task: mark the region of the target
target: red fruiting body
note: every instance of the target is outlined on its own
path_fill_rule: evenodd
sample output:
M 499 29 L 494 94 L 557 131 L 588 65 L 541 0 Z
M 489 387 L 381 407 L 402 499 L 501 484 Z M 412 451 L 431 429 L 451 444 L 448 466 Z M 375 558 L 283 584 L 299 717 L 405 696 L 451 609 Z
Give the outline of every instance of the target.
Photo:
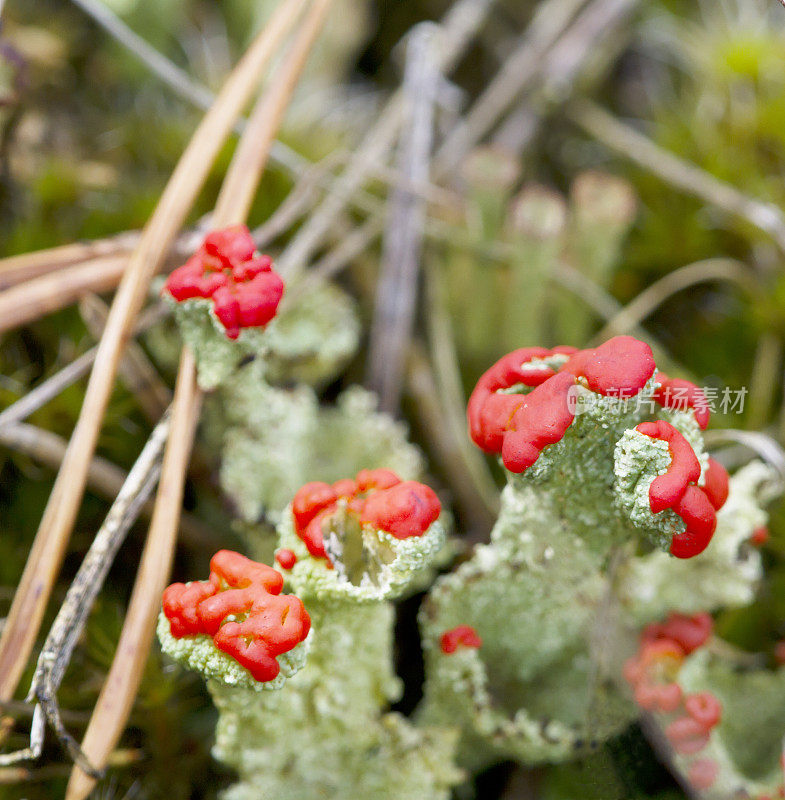
M 785 666 L 785 640 L 781 640 L 776 643 L 774 650 L 774 654 L 777 664 L 781 666 Z M 785 766 L 782 768 L 785 769 Z
M 178 302 L 194 298 L 212 298 L 215 314 L 224 326 L 228 338 L 236 339 L 243 328 L 265 326 L 275 315 L 284 290 L 284 285 L 279 275 L 272 270 L 272 260 L 267 256 L 254 257 L 255 246 L 247 226 L 239 225 L 209 233 L 201 247 L 184 265 L 171 272 L 164 289 Z
M 628 398 L 640 392 L 654 373 L 656 365 L 650 347 L 646 344 L 629 336 L 616 336 L 595 349 L 578 351 L 563 366 L 560 371 L 567 372 L 585 380 L 586 386 L 593 392 L 606 396 Z
M 297 556 L 291 549 L 283 548 L 276 552 L 275 557 L 276 561 L 283 569 L 290 570 L 293 568 L 297 561 Z
M 681 687 L 676 683 L 668 683 L 659 687 L 657 699 L 657 709 L 663 713 L 670 713 L 676 710 L 680 705 L 682 701 L 683 695 Z
M 665 734 L 676 752 L 685 755 L 693 755 L 703 750 L 709 740 L 709 733 L 702 724 L 687 716 L 676 719 L 666 727 Z
M 679 502 L 673 507 L 673 511 L 682 518 L 686 526 L 685 531 L 673 536 L 670 551 L 673 556 L 684 559 L 694 557 L 704 551 L 710 542 L 716 528 L 716 516 L 714 509 L 706 496 L 700 488 L 691 485 L 687 489 Z
M 177 638 L 200 634 L 212 636 L 216 647 L 231 656 L 250 672 L 255 680 L 262 682 L 274 679 L 281 671 L 276 657 L 289 651 L 306 638 L 310 629 L 310 618 L 299 598 L 291 595 L 280 595 L 283 584 L 283 577 L 276 570 L 231 551 L 223 550 L 216 553 L 211 560 L 211 573 L 208 581 L 188 584 L 176 583 L 168 586 L 163 595 L 163 611 L 169 621 L 172 635 Z M 228 616 L 236 617 L 231 621 L 225 621 Z
M 666 472 L 653 480 L 649 492 L 649 502 L 652 513 L 658 513 L 671 508 L 685 523 L 685 531 L 673 536 L 670 551 L 672 555 L 681 558 L 689 558 L 699 554 L 708 546 L 716 527 L 716 516 L 714 506 L 705 492 L 694 484 L 700 476 L 700 465 L 690 443 L 671 424 L 661 420 L 654 422 L 643 422 L 636 427 L 637 431 L 652 438 L 667 442 L 672 462 Z
M 558 347 L 552 350 L 535 347 L 517 350 L 500 359 L 480 378 L 469 400 L 467 416 L 471 438 L 483 451 L 501 454 L 505 467 L 513 472 L 523 472 L 535 462 L 544 448 L 560 440 L 573 422 L 574 416 L 568 405 L 569 392 L 579 381 L 593 392 L 606 396 L 631 397 L 642 389 L 656 368 L 649 345 L 627 336 L 618 336 L 595 349 L 578 351 L 567 347 Z M 557 372 L 546 366 L 524 370 L 525 365 L 536 359 L 545 359 L 558 354 L 570 356 Z M 518 383 L 535 388 L 527 394 L 500 394 Z
M 710 614 L 704 612 L 693 615 L 687 615 L 676 612 L 672 612 L 664 623 L 653 623 L 647 626 L 642 633 L 642 642 L 649 642 L 660 640 L 666 640 L 670 642 L 676 642 L 685 654 L 690 654 L 703 645 L 710 638 L 713 628 L 713 620 Z
M 710 409 L 703 391 L 690 381 L 670 378 L 660 371 L 656 377 L 659 385 L 652 398 L 660 405 L 665 408 L 680 410 L 692 409 L 699 427 L 705 431 L 710 418 Z
M 533 387 L 541 384 L 555 374 L 553 370 L 541 364 L 536 371 L 532 369 L 526 370 L 522 368 L 534 359 L 544 359 L 555 354 L 555 351 L 537 347 L 518 349 L 503 357 L 483 374 L 469 400 L 467 408 L 467 415 L 472 438 L 479 447 L 487 452 L 501 452 L 504 436 L 515 412 L 523 403 L 524 395 L 516 394 L 498 394 L 500 390 L 508 389 L 517 384 Z
M 441 506 L 439 499 L 430 487 L 414 481 L 402 481 L 389 469 L 359 471 L 355 480 L 343 479 L 331 485 L 318 482 L 306 484 L 295 495 L 292 504 L 295 531 L 313 557 L 328 559 L 324 547 L 322 527 L 327 518 L 337 511 L 339 498 L 347 499 L 346 511 L 357 516 L 361 524 L 369 524 L 400 539 L 423 535 L 440 514 Z
M 719 723 L 722 713 L 722 706 L 719 700 L 708 691 L 689 695 L 685 699 L 685 708 L 689 716 L 704 727 L 707 732 Z
M 708 468 L 705 475 L 705 482 L 702 488 L 715 510 L 721 509 L 726 502 L 729 492 L 729 477 L 727 472 L 723 466 L 713 458 L 708 458 Z
M 693 788 L 702 791 L 709 789 L 713 786 L 719 773 L 719 767 L 716 761 L 712 759 L 702 758 L 694 761 L 691 765 L 688 772 L 688 779 Z
M 667 421 L 642 422 L 635 428 L 639 433 L 667 443 L 671 459 L 671 463 L 665 474 L 658 476 L 652 483 L 649 491 L 651 512 L 656 513 L 673 507 L 682 497 L 690 483 L 696 483 L 700 476 L 701 467 L 692 447 L 682 434 Z
M 369 492 L 360 510 L 360 520 L 386 532 L 398 539 L 404 539 L 413 536 L 421 536 L 439 516 L 441 509 L 440 501 L 433 490 L 426 485 L 413 481 L 405 481 L 394 486 Z
M 544 448 L 561 440 L 573 421 L 574 415 L 568 406 L 568 391 L 576 384 L 572 375 L 559 373 L 526 395 L 512 416 L 501 450 L 502 459 L 506 468 L 513 472 L 520 473 L 529 468 L 537 459 Z
M 770 537 L 768 527 L 762 526 L 755 529 L 750 538 L 750 542 L 757 547 L 762 546 L 767 543 Z
M 482 640 L 473 627 L 466 625 L 460 625 L 448 631 L 447 631 L 440 636 L 440 647 L 443 653 L 448 654 L 453 654 L 460 646 L 468 648 L 479 649 L 482 645 Z

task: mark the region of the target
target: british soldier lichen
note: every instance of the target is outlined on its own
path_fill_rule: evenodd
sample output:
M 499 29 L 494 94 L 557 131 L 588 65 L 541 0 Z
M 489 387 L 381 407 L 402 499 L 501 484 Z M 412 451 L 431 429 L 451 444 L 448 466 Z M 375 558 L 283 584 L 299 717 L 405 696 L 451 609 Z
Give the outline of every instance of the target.
M 263 564 L 254 562 L 235 552 L 221 550 L 212 557 L 209 581 L 171 584 L 164 592 L 159 634 L 164 650 L 176 659 L 201 672 L 207 678 L 224 681 L 229 685 L 256 688 L 280 688 L 285 677 L 291 677 L 303 663 L 311 622 L 301 600 L 293 595 L 282 595 L 283 578 L 279 572 Z
M 510 756 L 529 764 L 564 760 L 596 749 L 635 716 L 636 710 L 615 680 L 622 667 L 613 647 L 598 644 L 596 632 L 620 624 L 634 627 L 654 613 L 692 609 L 692 594 L 711 608 L 748 601 L 761 568 L 758 554 L 746 555 L 743 545 L 765 518 L 752 471 L 762 483 L 772 475 L 763 465 L 751 465 L 729 484 L 724 469 L 705 455 L 701 432 L 708 422 L 708 409 L 701 391 L 690 383 L 659 376 L 649 346 L 630 337 L 617 337 L 592 350 L 526 348 L 505 356 L 480 378 L 468 406 L 469 431 L 479 447 L 500 457 L 509 477 L 490 544 L 477 547 L 471 559 L 436 583 L 420 612 L 427 666 L 423 722 L 458 725 L 462 731 L 459 762 L 473 768 Z M 444 653 L 439 637 L 457 626 L 472 626 L 483 646 Z M 612 597 L 616 620 L 604 619 Z M 710 542 L 716 527 L 719 540 L 716 551 Z M 661 702 L 676 702 L 671 688 Z
M 365 471 L 335 487 L 325 484 L 304 486 L 279 525 L 279 562 L 289 585 L 302 587 L 300 594 L 315 625 L 305 664 L 280 692 L 257 692 L 245 682 L 211 679 L 209 687 L 220 714 L 214 753 L 238 772 L 240 779 L 225 796 L 237 800 L 271 796 L 283 800 L 355 797 L 448 800 L 449 790 L 462 776 L 452 764 L 456 733 L 450 729 L 414 726 L 400 715 L 386 711 L 387 704 L 400 698 L 401 686 L 392 668 L 393 607 L 383 599 L 397 596 L 412 583 L 440 547 L 445 533 L 438 519 L 440 504 L 432 490 L 423 484 L 404 482 L 387 470 Z M 167 590 L 162 618 L 168 626 L 170 617 L 189 628 L 202 625 L 201 614 L 192 615 L 191 595 L 197 596 L 196 610 L 212 600 L 216 581 L 205 585 L 176 585 Z M 244 570 L 254 584 L 280 590 L 278 573 L 261 565 Z M 338 520 L 354 519 L 356 539 L 334 546 L 331 542 Z M 164 631 L 163 648 L 171 653 L 172 633 Z M 235 605 L 225 602 L 222 611 Z
M 508 478 L 489 543 L 478 545 L 456 569 L 434 581 L 420 611 L 426 672 L 423 702 L 412 720 L 387 711 L 402 690 L 393 668 L 393 600 L 423 587 L 446 540 L 439 498 L 416 479 L 422 460 L 398 424 L 376 411 L 372 397 L 355 386 L 332 408 L 321 406 L 310 384 L 320 370 L 279 385 L 290 365 L 271 370 L 271 352 L 261 340 L 254 359 L 225 371 L 211 416 L 222 451 L 221 481 L 247 524 L 264 514 L 277 523 L 275 542 L 257 535 L 247 536 L 252 553 L 274 558 L 279 572 L 260 565 L 241 587 L 234 578 L 213 580 L 169 588 L 158 632 L 165 650 L 205 674 L 220 715 L 214 753 L 240 775 L 226 800 L 347 798 L 445 800 L 463 773 L 506 758 L 526 764 L 557 764 L 594 752 L 643 712 L 656 716 L 686 778 L 701 792 L 776 790 L 773 773 L 754 775 L 734 711 L 738 699 L 718 657 L 710 648 L 712 620 L 707 611 L 751 602 L 762 571 L 760 552 L 753 544 L 768 521 L 762 507 L 777 492 L 771 468 L 754 461 L 731 477 L 703 446 L 709 408 L 698 386 L 660 374 L 647 344 L 623 335 L 592 349 L 526 347 L 502 358 L 481 377 L 468 405 L 469 434 L 479 447 L 499 457 Z M 277 635 L 257 646 L 248 625 L 255 604 L 245 596 L 254 584 L 280 623 L 286 605 L 302 610 L 297 636 Z M 780 672 L 749 678 L 749 689 L 767 698 L 781 683 Z M 625 665 L 625 632 L 643 630 L 640 651 Z M 287 680 L 279 692 L 259 692 L 254 677 L 275 686 Z M 313 364 L 338 364 L 315 353 Z M 282 581 L 297 598 L 280 595 Z M 309 635 L 302 613 L 314 620 Z

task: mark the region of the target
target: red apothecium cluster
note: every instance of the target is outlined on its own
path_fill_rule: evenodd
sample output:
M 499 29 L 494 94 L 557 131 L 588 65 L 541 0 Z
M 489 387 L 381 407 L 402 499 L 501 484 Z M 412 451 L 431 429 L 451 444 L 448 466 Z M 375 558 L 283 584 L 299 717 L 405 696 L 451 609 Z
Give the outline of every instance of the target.
M 273 680 L 280 672 L 276 657 L 292 649 L 306 638 L 310 629 L 310 618 L 300 599 L 292 595 L 280 595 L 284 577 L 271 567 L 253 561 L 235 552 L 220 550 L 211 559 L 211 573 L 208 581 L 172 584 L 165 591 L 163 597 L 163 611 L 169 621 L 172 635 L 176 638 L 201 634 L 211 636 L 217 648 L 231 656 L 250 672 L 258 682 Z
M 340 500 L 345 499 L 347 513 L 355 515 L 361 524 L 369 524 L 399 539 L 423 535 L 440 514 L 441 506 L 439 499 L 430 487 L 414 481 L 402 481 L 394 472 L 385 469 L 361 470 L 354 479 L 342 479 L 331 485 L 323 482 L 308 483 L 297 492 L 292 503 L 295 531 L 305 544 L 311 556 L 329 560 L 324 548 L 323 525 L 329 516 L 337 512 Z
M 230 339 L 236 339 L 243 328 L 265 326 L 275 315 L 284 291 L 284 283 L 278 274 L 273 271 L 270 257 L 263 255 L 255 256 L 255 245 L 248 228 L 243 224 L 208 233 L 202 245 L 186 263 L 172 272 L 165 283 L 165 290 L 178 302 L 196 298 L 212 299 L 215 316 L 221 321 Z

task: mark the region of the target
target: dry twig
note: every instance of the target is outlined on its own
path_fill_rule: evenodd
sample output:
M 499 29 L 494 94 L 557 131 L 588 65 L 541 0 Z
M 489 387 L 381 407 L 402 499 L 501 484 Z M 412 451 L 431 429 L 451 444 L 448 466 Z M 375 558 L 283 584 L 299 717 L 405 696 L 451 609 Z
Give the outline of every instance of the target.
M 0 292 L 0 333 L 19 327 L 74 303 L 90 292 L 104 292 L 115 288 L 123 276 L 129 262 L 127 254 L 121 254 L 95 258 L 45 274 Z
M 0 757 L 0 766 L 13 763 L 23 758 L 37 758 L 41 754 L 44 738 L 44 721 L 48 721 L 65 744 L 74 759 L 82 759 L 79 747 L 64 727 L 56 695 L 74 648 L 87 620 L 94 601 L 103 583 L 117 551 L 151 493 L 157 481 L 164 444 L 169 433 L 169 417 L 168 412 L 159 422 L 119 491 L 105 520 L 95 537 L 66 596 L 41 651 L 27 699 L 36 699 L 40 705 L 36 705 L 31 726 L 29 749 Z
M 93 347 L 44 381 L 0 413 L 0 430 L 5 426 L 24 420 L 86 374 L 94 362 L 99 348 Z M 167 309 L 162 303 L 151 306 L 140 315 L 135 330 L 136 334 L 143 331 L 162 318 Z
M 79 242 L 32 252 L 0 259 L 0 291 L 48 273 L 56 269 L 81 263 L 97 257 L 113 256 L 123 252 L 130 252 L 138 240 L 139 232 L 128 232 L 104 239 L 90 242 Z
M 486 134 L 508 109 L 517 96 L 534 80 L 541 70 L 543 60 L 555 42 L 562 34 L 577 10 L 584 4 L 586 0 L 549 0 L 539 6 L 520 44 L 506 60 L 497 74 L 480 96 L 462 121 L 458 124 L 440 147 L 435 160 L 437 171 L 441 174 L 445 174 L 456 167 L 468 150 Z
M 156 423 L 171 403 L 171 393 L 160 377 L 157 371 L 139 344 L 132 340 L 128 343 L 118 368 L 119 376 L 126 386 L 134 395 L 141 409 L 149 421 Z M 108 317 L 108 308 L 98 296 L 89 293 L 80 301 L 79 309 L 86 326 L 95 339 L 100 340 Z
M 402 381 L 415 314 L 419 277 L 419 267 L 426 214 L 424 201 L 415 197 L 406 189 L 395 187 L 389 202 L 390 208 L 384 240 L 380 274 L 370 338 L 368 364 L 368 384 L 379 396 L 381 409 L 389 413 L 398 411 Z M 407 56 L 402 95 L 405 106 L 405 123 L 397 157 L 399 171 L 411 182 L 424 182 L 428 180 L 433 134 L 434 112 L 441 77 L 434 59 L 435 26 L 425 23 L 413 29 L 407 43 Z

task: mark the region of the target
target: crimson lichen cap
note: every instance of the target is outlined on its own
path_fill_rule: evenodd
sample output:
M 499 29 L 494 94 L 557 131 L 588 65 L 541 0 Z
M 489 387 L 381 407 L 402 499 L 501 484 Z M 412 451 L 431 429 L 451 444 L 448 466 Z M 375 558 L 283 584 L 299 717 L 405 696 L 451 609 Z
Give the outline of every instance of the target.
M 291 569 L 285 572 L 288 581 L 303 596 L 349 598 L 361 601 L 378 601 L 396 596 L 429 565 L 444 543 L 445 531 L 439 520 L 441 505 L 432 488 L 415 481 L 403 481 L 389 469 L 361 470 L 354 479 L 344 479 L 331 484 L 316 482 L 307 484 L 298 491 L 279 529 L 279 547 L 294 553 L 295 561 Z
M 634 524 L 656 544 L 678 558 L 691 558 L 703 552 L 709 544 L 716 528 L 716 511 L 721 508 L 728 496 L 728 475 L 722 466 L 712 459 L 707 459 L 707 468 L 702 470 L 698 454 L 685 436 L 672 424 L 663 420 L 642 423 L 624 433 L 617 444 L 614 461 L 616 499 L 620 507 L 626 510 Z
M 237 339 L 242 329 L 265 326 L 276 314 L 284 289 L 283 281 L 272 268 L 272 260 L 268 255 L 255 256 L 255 244 L 248 228 L 244 224 L 210 232 L 201 246 L 186 263 L 172 272 L 166 281 L 165 289 L 178 303 L 197 298 L 212 300 L 212 310 L 223 327 L 228 338 Z
M 197 365 L 200 386 L 207 390 L 213 389 L 225 381 L 244 357 L 265 352 L 264 329 L 276 315 L 284 290 L 284 282 L 273 269 L 270 257 L 256 254 L 254 241 L 246 225 L 238 225 L 209 233 L 201 246 L 189 260 L 170 274 L 164 286 L 163 296 L 171 303 L 181 335 L 194 354 Z
M 310 630 L 310 618 L 301 600 L 293 595 L 282 595 L 283 577 L 276 570 L 231 551 L 221 550 L 212 557 L 210 577 L 207 581 L 171 584 L 164 592 L 162 613 L 159 620 L 158 633 L 164 652 L 207 677 L 227 684 L 252 688 L 278 688 L 304 664 Z

